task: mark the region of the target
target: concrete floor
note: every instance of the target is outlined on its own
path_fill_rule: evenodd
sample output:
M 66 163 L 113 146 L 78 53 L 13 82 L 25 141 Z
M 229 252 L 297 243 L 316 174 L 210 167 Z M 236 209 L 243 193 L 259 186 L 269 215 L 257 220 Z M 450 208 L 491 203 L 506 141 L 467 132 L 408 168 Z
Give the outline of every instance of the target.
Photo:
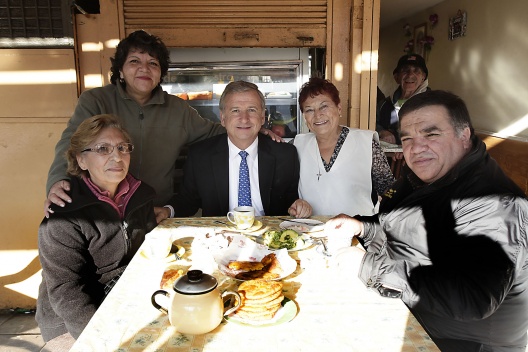
M 12 309 L 8 310 L 0 310 L 0 352 L 39 352 L 45 344 L 40 334 L 40 330 L 35 320 L 34 310 L 28 311 L 29 310 Z

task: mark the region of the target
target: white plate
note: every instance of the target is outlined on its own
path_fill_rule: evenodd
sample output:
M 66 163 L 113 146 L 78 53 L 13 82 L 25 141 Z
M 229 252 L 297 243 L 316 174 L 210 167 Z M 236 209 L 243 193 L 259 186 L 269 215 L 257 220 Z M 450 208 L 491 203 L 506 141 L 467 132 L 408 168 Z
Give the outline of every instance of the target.
M 296 304 L 293 300 L 286 298 L 285 297 L 281 304 L 282 305 L 272 319 L 263 321 L 253 321 L 246 319 L 241 318 L 234 315 L 226 316 L 225 319 L 230 322 L 234 322 L 238 324 L 243 325 L 257 327 L 266 327 L 283 324 L 288 322 L 294 319 L 297 314 L 298 309 Z
M 261 261 L 264 256 L 274 252 L 283 271 L 281 276 L 273 280 L 280 280 L 292 274 L 297 267 L 297 262 L 292 258 L 291 258 L 286 249 L 271 251 L 265 246 L 257 243 L 251 239 L 241 235 L 237 235 L 226 250 L 221 253 L 215 260 L 220 271 L 227 276 L 240 281 L 245 281 L 234 277 L 240 272 L 229 269 L 228 266 L 229 262 L 233 260 L 248 261 Z
M 296 231 L 300 233 L 309 233 L 323 231 L 324 229 L 324 223 L 320 221 L 312 219 L 303 219 L 298 221 L 300 222 L 294 221 L 284 221 L 279 225 L 281 229 L 291 229 Z
M 380 141 L 380 147 L 381 147 L 383 152 L 402 152 L 403 150 L 401 145 L 393 144 L 384 141 Z
M 281 265 L 283 269 L 283 272 L 281 276 L 277 278 L 269 279 L 273 281 L 281 280 L 292 274 L 295 271 L 296 267 L 296 261 L 294 266 L 289 263 L 286 264 L 288 265 L 283 265 L 283 262 L 281 262 Z M 236 274 L 238 273 L 231 270 L 224 264 L 218 263 L 218 267 L 220 271 L 221 272 L 225 275 L 233 279 L 240 281 L 249 281 L 244 279 L 236 278 Z
M 268 99 L 290 99 L 292 98 L 292 94 L 288 92 L 271 92 L 266 95 L 267 100 Z

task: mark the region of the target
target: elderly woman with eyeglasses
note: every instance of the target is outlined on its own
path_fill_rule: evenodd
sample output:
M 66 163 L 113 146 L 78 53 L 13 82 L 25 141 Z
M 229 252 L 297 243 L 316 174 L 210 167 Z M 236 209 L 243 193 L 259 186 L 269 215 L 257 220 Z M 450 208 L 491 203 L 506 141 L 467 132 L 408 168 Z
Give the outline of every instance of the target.
M 82 122 L 72 136 L 67 154 L 70 189 L 69 193 L 74 201 L 62 207 L 52 204 L 53 216 L 44 219 L 39 228 L 38 241 L 40 261 L 43 269 L 37 304 L 36 320 L 49 350 L 67 349 L 78 337 L 145 239 L 145 235 L 156 226 L 153 202 L 156 193 L 152 188 L 129 174 L 130 154 L 134 149 L 129 136 L 114 115 L 97 115 Z

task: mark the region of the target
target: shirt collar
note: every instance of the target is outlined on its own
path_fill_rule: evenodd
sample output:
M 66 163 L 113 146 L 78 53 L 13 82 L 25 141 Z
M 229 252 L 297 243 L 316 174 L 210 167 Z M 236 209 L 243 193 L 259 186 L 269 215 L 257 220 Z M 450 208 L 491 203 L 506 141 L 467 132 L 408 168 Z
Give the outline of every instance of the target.
M 258 136 L 253 143 L 247 148 L 245 150 L 249 155 L 248 157 L 253 161 L 256 159 L 258 150 Z M 239 152 L 242 150 L 240 149 L 234 145 L 228 137 L 229 157 L 231 159 L 233 159 L 237 157 Z

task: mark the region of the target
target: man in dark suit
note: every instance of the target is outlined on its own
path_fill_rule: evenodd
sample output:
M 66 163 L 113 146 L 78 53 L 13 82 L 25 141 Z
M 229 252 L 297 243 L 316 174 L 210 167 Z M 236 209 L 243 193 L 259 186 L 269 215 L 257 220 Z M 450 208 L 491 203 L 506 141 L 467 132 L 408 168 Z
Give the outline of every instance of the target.
M 220 110 L 221 124 L 227 129 L 227 134 L 219 135 L 190 146 L 184 169 L 184 177 L 180 191 L 170 203 L 174 209 L 174 215 L 178 217 L 194 215 L 201 207 L 203 216 L 225 216 L 227 212 L 240 205 L 238 197 L 239 173 L 242 158 L 246 160 L 249 174 L 251 199 L 250 203 L 255 209 L 255 215 L 290 215 L 298 217 L 307 217 L 311 215 L 312 209 L 308 202 L 298 198 L 299 162 L 296 149 L 293 145 L 275 142 L 258 133 L 265 121 L 265 100 L 263 95 L 253 83 L 238 81 L 227 85 L 220 99 Z M 243 151 L 247 152 L 247 158 L 240 155 Z

